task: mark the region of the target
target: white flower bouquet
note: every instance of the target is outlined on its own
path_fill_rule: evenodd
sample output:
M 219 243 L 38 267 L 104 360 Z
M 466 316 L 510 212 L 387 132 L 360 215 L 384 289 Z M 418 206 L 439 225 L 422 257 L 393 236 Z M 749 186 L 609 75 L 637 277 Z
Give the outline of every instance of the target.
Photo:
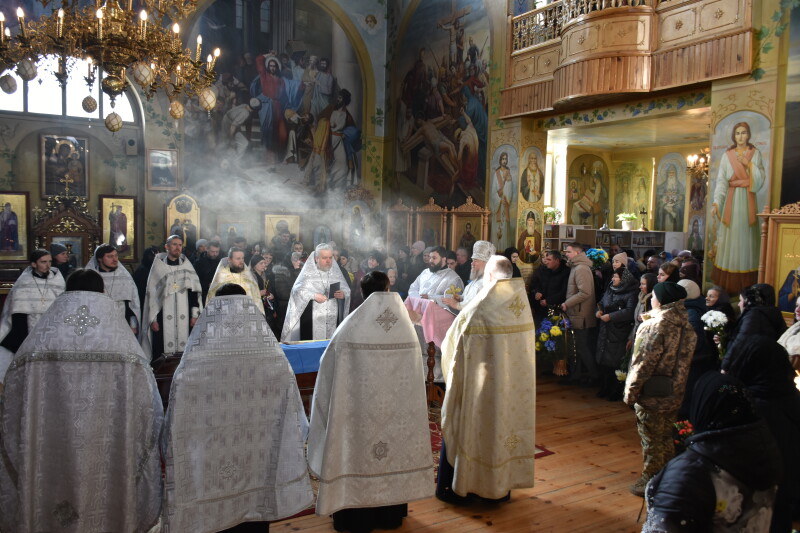
M 701 320 L 705 325 L 704 329 L 711 332 L 715 335 L 719 336 L 720 342 L 717 347 L 720 359 L 724 357 L 727 337 L 725 329 L 728 323 L 728 318 L 723 312 L 711 310 L 702 315 Z

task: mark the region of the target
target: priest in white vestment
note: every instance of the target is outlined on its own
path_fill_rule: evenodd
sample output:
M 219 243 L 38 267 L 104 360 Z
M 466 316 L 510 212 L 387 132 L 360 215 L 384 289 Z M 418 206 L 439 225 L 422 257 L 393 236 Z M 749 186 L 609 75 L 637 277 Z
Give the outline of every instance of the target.
M 145 352 L 154 360 L 165 354 L 181 352 L 185 349 L 190 330 L 196 322 L 202 308 L 201 296 L 202 292 L 200 281 L 190 261 L 182 254 L 183 244 L 182 238 L 176 235 L 171 235 L 165 245 L 166 253 L 157 254 L 149 273 L 140 332 L 140 341 Z
M 462 296 L 457 294 L 451 297 L 445 297 L 442 301 L 453 310 L 458 311 L 462 309 L 474 298 L 479 294 L 484 285 L 484 272 L 486 264 L 496 252 L 495 246 L 488 241 L 479 240 L 474 243 L 473 248 L 470 276 L 470 281 L 464 289 Z
M 436 495 L 440 500 L 460 504 L 467 504 L 473 496 L 487 500 L 502 501 L 509 499 L 511 489 L 532 487 L 534 482 L 535 432 L 535 330 L 523 281 L 519 278 L 511 279 L 512 267 L 509 259 L 496 255 L 487 263 L 485 275 L 486 285 L 480 294 L 464 307 L 449 330 L 442 347 L 442 365 L 447 387 L 442 412 L 443 442 Z
M 316 511 L 319 516 L 333 514 L 335 530 L 365 531 L 398 527 L 407 513 L 407 502 L 430 497 L 434 494 L 432 457 L 422 365 L 415 331 L 401 299 L 397 293 L 386 292 L 390 283 L 385 273 L 375 271 L 362 278 L 361 289 L 366 299 L 337 329 L 321 360 L 313 398 L 308 446 L 308 459 L 311 472 L 320 480 Z
M 113 300 L 103 293 L 103 281 L 95 271 L 79 270 L 71 274 L 65 291 L 40 318 L 15 356 L 6 376 L 0 421 L 2 448 L 0 463 L 0 531 L 19 533 L 52 532 L 79 533 L 146 532 L 158 522 L 163 497 L 158 439 L 163 426 L 163 409 L 149 361 Z
M 409 288 L 408 296 L 416 297 L 433 300 L 441 306 L 446 306 L 441 300 L 446 297 L 452 298 L 462 293 L 464 287 L 463 282 L 456 272 L 448 268 L 446 264 L 446 250 L 442 247 L 434 247 L 429 255 L 429 268 L 423 270 Z
M 213 279 L 210 286 L 206 303 L 216 295 L 218 289 L 224 285 L 229 283 L 233 283 L 241 286 L 245 291 L 248 296 L 250 296 L 257 308 L 264 312 L 263 302 L 260 295 L 260 291 L 257 282 L 249 268 L 245 263 L 244 258 L 244 250 L 233 246 L 229 251 L 227 258 L 223 258 L 218 265 Z
M 94 254 L 86 266 L 87 269 L 97 271 L 103 279 L 106 295 L 116 302 L 119 313 L 129 324 L 134 334 L 137 335 L 139 330 L 141 307 L 137 288 L 131 275 L 124 266 L 120 267 L 118 256 L 118 252 L 114 246 L 107 244 L 102 244 L 96 249 Z
M 333 248 L 330 244 L 322 243 L 309 256 L 292 288 L 281 338 L 282 342 L 305 340 L 321 340 L 331 338 L 335 329 L 346 318 L 350 304 L 350 289 L 339 267 L 333 268 Z
M 0 390 L 2 390 L 3 376 L 15 353 L 43 314 L 64 290 L 66 282 L 58 269 L 52 267 L 52 257 L 49 251 L 38 249 L 30 254 L 30 265 L 26 268 L 15 282 L 5 300 L 0 318 Z
M 166 483 L 163 532 L 212 533 L 243 523 L 274 521 L 296 514 L 313 504 L 313 496 L 304 455 L 304 442 L 308 425 L 293 371 L 261 312 L 239 286 L 231 284 L 221 287 L 217 296 L 209 301 L 191 334 L 187 347 L 173 378 L 162 447 L 166 463 Z

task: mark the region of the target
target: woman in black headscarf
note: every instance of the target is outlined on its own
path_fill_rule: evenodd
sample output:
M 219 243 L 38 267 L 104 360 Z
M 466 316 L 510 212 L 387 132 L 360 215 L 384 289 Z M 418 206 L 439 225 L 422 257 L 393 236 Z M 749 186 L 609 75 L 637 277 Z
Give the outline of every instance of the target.
M 521 277 L 521 273 L 517 265 L 517 262 L 519 258 L 519 250 L 514 247 L 508 247 L 503 251 L 502 255 L 511 261 L 513 270 L 512 277 L 513 278 Z
M 774 498 L 782 472 L 779 452 L 764 420 L 757 415 L 742 385 L 732 377 L 710 371 L 698 380 L 692 399 L 690 420 L 694 427 L 694 434 L 686 440 L 686 451 L 670 461 L 648 484 L 645 497 L 648 508 L 648 515 L 642 533 L 706 533 L 714 531 L 768 531 Z
M 786 350 L 770 336 L 754 335 L 743 337 L 730 347 L 722 363 L 723 372 L 742 381 L 752 397 L 756 410 L 767 422 L 780 450 L 784 466 L 784 477 L 780 485 L 776 499 L 771 531 L 784 532 L 791 530 L 792 520 L 800 520 L 800 458 L 797 453 L 800 442 L 800 392 L 794 386 L 794 374 Z
M 728 339 L 727 345 L 729 350 L 737 341 L 737 337 L 759 334 L 767 336 L 776 342 L 787 328 L 781 312 L 775 305 L 775 290 L 770 284 L 755 284 L 743 290 L 740 296 L 739 308 L 741 312 L 740 318 L 734 326 Z
M 598 339 L 596 347 L 596 359 L 600 376 L 601 388 L 596 396 L 613 401 L 622 400 L 623 385 L 616 377 L 615 371 L 620 369 L 626 358 L 626 347 L 628 338 L 634 323 L 634 312 L 637 305 L 637 280 L 626 267 L 622 266 L 614 271 L 611 283 L 598 303 L 596 315 L 599 325 Z

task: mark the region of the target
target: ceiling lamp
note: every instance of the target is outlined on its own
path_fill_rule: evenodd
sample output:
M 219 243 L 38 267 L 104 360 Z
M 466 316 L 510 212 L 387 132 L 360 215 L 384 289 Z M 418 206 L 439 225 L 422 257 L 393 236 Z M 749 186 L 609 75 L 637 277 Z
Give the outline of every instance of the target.
M 210 111 L 215 106 L 215 94 L 210 88 L 216 77 L 214 68 L 221 51 L 217 48 L 203 59 L 202 37 L 198 35 L 195 51 L 182 48 L 179 23 L 196 10 L 196 0 L 139 0 L 135 10 L 133 0 L 126 0 L 127 6 L 123 9 L 117 0 L 106 0 L 102 6 L 99 0 L 92 6 L 81 0 L 62 0 L 61 7 L 35 21 L 26 22 L 23 10 L 19 7 L 16 13 L 20 30 L 13 37 L 5 22 L 5 14 L 0 11 L 0 73 L 13 68 L 23 80 L 29 81 L 36 77 L 36 62 L 46 56 L 54 56 L 59 60 L 55 76 L 64 88 L 77 58 L 89 61 L 85 83 L 92 88 L 98 66 L 105 73 L 100 87 L 109 97 L 113 108 L 117 97 L 129 86 L 129 71 L 149 100 L 157 91 L 164 91 L 171 101 L 171 109 L 183 108 L 183 95 L 190 97 L 203 94 L 199 101 L 204 110 Z M 106 125 L 117 126 L 117 121 L 106 118 Z M 51 0 L 38 0 L 46 9 Z M 172 113 L 178 119 L 183 113 Z
M 692 176 L 701 179 L 707 179 L 709 170 L 710 160 L 710 148 L 707 147 L 702 150 L 700 154 L 692 154 L 687 156 L 687 169 Z

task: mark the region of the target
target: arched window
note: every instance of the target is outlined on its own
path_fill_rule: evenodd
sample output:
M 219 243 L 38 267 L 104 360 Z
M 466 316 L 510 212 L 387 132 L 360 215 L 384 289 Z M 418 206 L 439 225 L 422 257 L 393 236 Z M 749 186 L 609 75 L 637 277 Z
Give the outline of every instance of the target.
M 235 0 L 235 26 L 238 30 L 243 28 L 243 0 Z
M 102 119 L 112 111 L 110 98 L 103 93 L 101 100 L 99 87 L 104 73 L 98 71 L 91 91 L 84 79 L 88 73 L 88 66 L 86 60 L 70 59 L 72 64 L 66 86 L 62 88 L 53 73 L 58 70 L 58 62 L 56 56 L 46 56 L 37 62 L 37 77 L 26 83 L 12 70 L 6 72 L 16 81 L 17 89 L 13 94 L 0 93 L 0 111 L 25 112 L 66 117 Z M 135 123 L 135 117 L 128 95 L 124 93 L 116 98 L 113 111 L 120 115 L 124 122 Z M 84 98 L 91 95 L 98 103 L 97 109 L 91 113 L 84 112 L 82 105 Z
M 263 33 L 271 33 L 271 0 L 262 0 L 260 7 L 260 31 Z

